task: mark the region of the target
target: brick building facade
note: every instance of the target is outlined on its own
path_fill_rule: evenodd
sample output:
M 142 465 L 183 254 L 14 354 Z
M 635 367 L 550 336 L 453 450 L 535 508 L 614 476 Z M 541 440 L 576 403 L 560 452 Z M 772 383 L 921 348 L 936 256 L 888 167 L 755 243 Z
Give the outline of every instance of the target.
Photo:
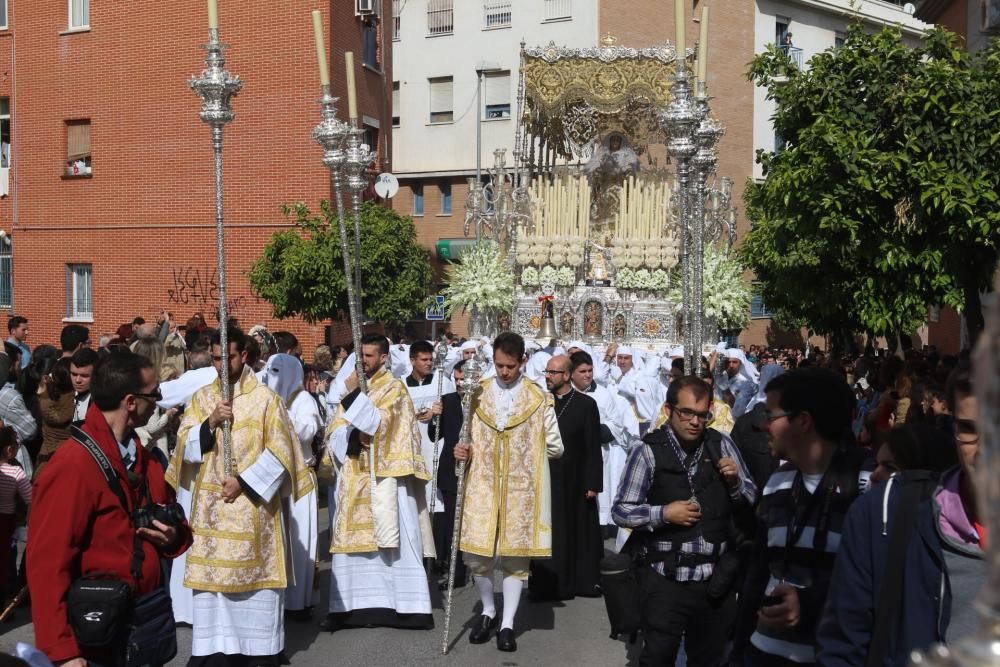
M 200 100 L 187 86 L 188 77 L 202 70 L 208 23 L 203 0 L 181 0 L 163 5 L 89 2 L 89 16 L 67 13 L 67 0 L 34 0 L 11 6 L 7 30 L 0 30 L 0 97 L 9 100 L 12 150 L 9 195 L 0 199 L 0 228 L 6 232 L 13 248 L 13 300 L 0 306 L 30 319 L 30 344 L 56 341 L 65 321 L 83 321 L 95 337 L 140 314 L 149 320 L 165 307 L 181 322 L 200 310 L 213 325 L 216 308 L 213 157 L 208 126 L 199 120 Z M 329 176 L 310 133 L 319 120 L 319 83 L 309 6 L 293 11 L 280 0 L 220 1 L 221 38 L 227 45 L 227 68 L 245 81 L 233 104 L 237 119 L 225 129 L 224 172 L 229 309 L 246 328 L 257 322 L 298 334 L 305 349 L 324 340 L 324 326 L 272 319 L 270 305 L 253 296 L 245 274 L 273 233 L 289 226 L 279 210 L 285 202 L 304 201 L 314 208 L 330 195 Z M 356 52 L 359 110 L 377 146 L 380 170 L 391 154 L 391 41 L 386 23 L 377 16 L 356 16 L 354 0 L 315 2 L 323 14 L 334 94 L 342 98 L 341 117 L 346 115 L 344 51 Z M 349 336 L 341 324 L 332 333 L 336 342 Z

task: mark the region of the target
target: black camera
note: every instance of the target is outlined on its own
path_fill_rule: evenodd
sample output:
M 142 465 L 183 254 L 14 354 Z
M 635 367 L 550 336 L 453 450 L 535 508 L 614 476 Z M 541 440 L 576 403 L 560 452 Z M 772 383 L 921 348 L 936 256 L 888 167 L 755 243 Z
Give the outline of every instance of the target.
M 162 505 L 154 503 L 150 503 L 143 507 L 137 508 L 133 514 L 133 522 L 137 528 L 154 528 L 153 521 L 159 521 L 164 524 L 171 527 L 176 527 L 182 524 L 185 519 L 185 514 L 181 505 L 175 502 L 166 505 Z

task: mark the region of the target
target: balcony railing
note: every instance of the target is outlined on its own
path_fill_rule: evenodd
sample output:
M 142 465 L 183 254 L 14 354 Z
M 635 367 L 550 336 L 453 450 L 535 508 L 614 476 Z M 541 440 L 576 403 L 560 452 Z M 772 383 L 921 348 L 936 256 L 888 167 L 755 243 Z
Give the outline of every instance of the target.
M 572 0 L 544 0 L 544 20 L 548 21 L 557 20 L 568 19 L 572 17 Z
M 778 47 L 789 57 L 796 69 L 802 70 L 802 49 L 797 47 L 785 45 L 782 45 Z
M 400 39 L 401 20 L 401 6 L 402 0 L 392 0 L 392 38 L 395 42 Z

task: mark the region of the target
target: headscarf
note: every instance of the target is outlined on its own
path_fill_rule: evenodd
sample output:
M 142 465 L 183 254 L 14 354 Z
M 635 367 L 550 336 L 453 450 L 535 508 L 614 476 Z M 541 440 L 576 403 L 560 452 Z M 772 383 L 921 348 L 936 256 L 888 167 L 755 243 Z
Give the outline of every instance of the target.
M 726 351 L 726 358 L 731 359 L 738 359 L 741 363 L 741 367 L 739 374 L 755 384 L 759 384 L 759 374 L 755 366 L 748 361 L 743 350 L 736 348 L 731 348 Z
M 284 353 L 273 355 L 269 358 L 267 371 L 267 386 L 280 396 L 287 407 L 296 394 L 303 388 L 304 373 L 301 362 L 293 356 Z
M 777 364 L 767 364 L 760 370 L 758 391 L 754 397 L 748 404 L 743 414 L 749 413 L 753 409 L 755 405 L 766 402 L 766 388 L 769 382 L 784 373 L 785 369 L 781 366 Z

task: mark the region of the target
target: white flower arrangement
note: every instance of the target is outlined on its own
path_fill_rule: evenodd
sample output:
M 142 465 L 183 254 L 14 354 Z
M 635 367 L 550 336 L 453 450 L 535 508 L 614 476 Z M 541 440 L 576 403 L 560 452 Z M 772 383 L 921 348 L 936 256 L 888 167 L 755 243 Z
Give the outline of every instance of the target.
M 728 251 L 710 245 L 705 247 L 703 277 L 703 298 L 704 316 L 708 319 L 714 321 L 720 330 L 742 329 L 749 321 L 751 293 L 750 287 L 743 278 L 744 267 L 736 260 L 728 255 Z M 675 309 L 679 310 L 682 306 L 682 296 L 679 288 L 670 289 L 669 297 Z
M 547 284 L 556 285 L 558 278 L 557 271 L 552 265 L 546 265 L 540 270 L 539 277 L 540 284 Z
M 575 270 L 567 266 L 563 266 L 557 270 L 555 285 L 562 287 L 574 287 L 576 283 L 576 274 Z
M 501 255 L 499 247 L 495 242 L 482 242 L 462 253 L 458 261 L 450 263 L 446 270 L 449 285 L 441 291 L 445 298 L 445 305 L 449 315 L 459 311 L 466 311 L 475 308 L 482 312 L 510 311 L 514 305 L 516 280 L 511 268 Z
M 521 284 L 525 286 L 530 286 L 532 287 L 541 285 L 541 282 L 539 278 L 539 273 L 538 269 L 532 266 L 528 266 L 523 269 L 521 275 Z

